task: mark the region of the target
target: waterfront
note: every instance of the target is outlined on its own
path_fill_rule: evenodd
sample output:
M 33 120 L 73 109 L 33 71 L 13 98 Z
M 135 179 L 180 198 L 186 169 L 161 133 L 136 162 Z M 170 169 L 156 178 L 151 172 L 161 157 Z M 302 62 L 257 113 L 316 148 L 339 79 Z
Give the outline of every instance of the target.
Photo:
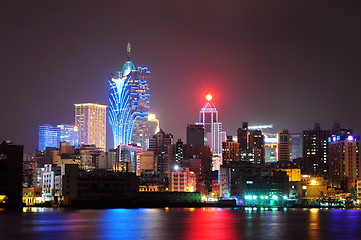
M 24 212 L 0 212 L 0 239 L 140 239 L 342 239 L 361 239 L 361 209 L 296 209 L 268 210 L 209 208 L 191 208 L 183 209 L 179 208 L 161 209 L 116 209 L 94 210 L 78 210 L 43 208 L 24 208 Z

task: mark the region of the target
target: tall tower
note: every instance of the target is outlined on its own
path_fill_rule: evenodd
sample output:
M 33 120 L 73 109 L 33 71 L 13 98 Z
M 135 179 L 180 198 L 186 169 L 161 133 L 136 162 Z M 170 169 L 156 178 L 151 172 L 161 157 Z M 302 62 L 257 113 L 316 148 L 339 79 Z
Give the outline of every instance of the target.
M 149 91 L 148 82 L 150 79 L 150 73 L 146 67 L 139 67 L 136 69 L 134 65 L 130 60 L 131 54 L 131 47 L 128 42 L 127 51 L 127 55 L 128 59 L 123 66 L 122 71 L 111 75 L 108 81 L 110 86 L 109 99 L 109 121 L 112 128 L 114 143 L 114 149 L 121 144 L 126 145 L 131 144 L 144 145 L 144 130 L 148 120 L 149 108 Z
M 213 165 L 213 170 L 218 170 L 222 162 L 222 142 L 226 142 L 226 132 L 222 131 L 222 123 L 218 122 L 218 112 L 215 107 L 213 103 L 211 103 L 212 97 L 209 93 L 206 97 L 207 102 L 203 107 L 200 112 L 200 118 L 198 124 L 204 125 L 207 138 L 207 144 L 212 150 L 214 152 L 212 161 Z
M 75 124 L 78 128 L 79 136 L 79 145 L 86 145 L 95 144 L 95 146 L 104 150 L 106 149 L 106 110 L 107 106 L 98 104 L 90 103 L 83 103 L 79 104 L 74 104 L 75 108 Z

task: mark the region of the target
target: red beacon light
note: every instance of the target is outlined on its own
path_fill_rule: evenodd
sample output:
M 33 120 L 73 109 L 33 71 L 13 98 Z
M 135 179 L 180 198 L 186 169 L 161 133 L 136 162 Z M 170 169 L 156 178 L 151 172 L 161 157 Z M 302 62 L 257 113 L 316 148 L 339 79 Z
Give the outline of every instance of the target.
M 209 101 L 213 100 L 212 99 L 212 95 L 211 94 L 207 94 L 206 96 L 206 100 Z

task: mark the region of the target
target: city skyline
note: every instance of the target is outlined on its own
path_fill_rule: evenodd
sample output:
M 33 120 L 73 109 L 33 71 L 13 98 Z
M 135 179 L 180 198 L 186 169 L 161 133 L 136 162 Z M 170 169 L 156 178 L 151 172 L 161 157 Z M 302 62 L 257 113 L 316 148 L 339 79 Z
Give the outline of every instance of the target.
M 197 121 L 199 110 L 203 104 L 206 93 L 213 94 L 224 130 L 230 135 L 234 135 L 244 120 L 252 124 L 273 124 L 276 131 L 288 128 L 291 133 L 313 128 L 314 122 L 321 122 L 321 129 L 330 129 L 334 121 L 340 122 L 342 126 L 354 129 L 357 136 L 361 131 L 358 92 L 360 85 L 358 80 L 361 48 L 359 44 L 361 37 L 358 17 L 359 7 L 351 3 L 347 4 L 331 1 L 325 3 L 309 1 L 298 3 L 279 1 L 275 3 L 260 3 L 234 2 L 219 10 L 217 2 L 210 1 L 207 6 L 199 3 L 169 3 L 158 1 L 151 4 L 138 2 L 128 6 L 129 10 L 122 14 L 114 14 L 118 4 L 97 4 L 90 2 L 84 11 L 81 3 L 54 5 L 49 3 L 37 4 L 8 2 L 3 6 L 1 15 L 4 32 L 2 62 L 5 67 L 1 73 L 3 92 L 1 100 L 4 112 L 10 115 L 1 120 L 2 138 L 11 140 L 17 144 L 24 144 L 26 154 L 36 149 L 38 126 L 44 124 L 73 124 L 73 104 L 83 102 L 107 104 L 108 90 L 107 77 L 109 73 L 120 69 L 126 59 L 124 47 L 129 40 L 134 45 L 133 58 L 136 66 L 148 66 L 152 71 L 152 81 L 150 85 L 151 103 L 151 112 L 155 113 L 163 130 L 185 140 L 187 125 Z M 110 147 L 111 132 L 108 124 L 107 141 Z M 131 17 L 137 11 L 137 20 Z M 123 31 L 114 32 L 114 27 Z

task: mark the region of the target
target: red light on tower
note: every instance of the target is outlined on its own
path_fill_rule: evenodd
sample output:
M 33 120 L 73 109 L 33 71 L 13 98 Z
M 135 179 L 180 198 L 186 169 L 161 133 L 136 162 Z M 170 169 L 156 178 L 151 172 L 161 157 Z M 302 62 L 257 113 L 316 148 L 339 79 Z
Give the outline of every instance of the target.
M 212 99 L 212 95 L 211 94 L 207 94 L 206 96 L 206 100 L 209 101 L 213 100 Z

